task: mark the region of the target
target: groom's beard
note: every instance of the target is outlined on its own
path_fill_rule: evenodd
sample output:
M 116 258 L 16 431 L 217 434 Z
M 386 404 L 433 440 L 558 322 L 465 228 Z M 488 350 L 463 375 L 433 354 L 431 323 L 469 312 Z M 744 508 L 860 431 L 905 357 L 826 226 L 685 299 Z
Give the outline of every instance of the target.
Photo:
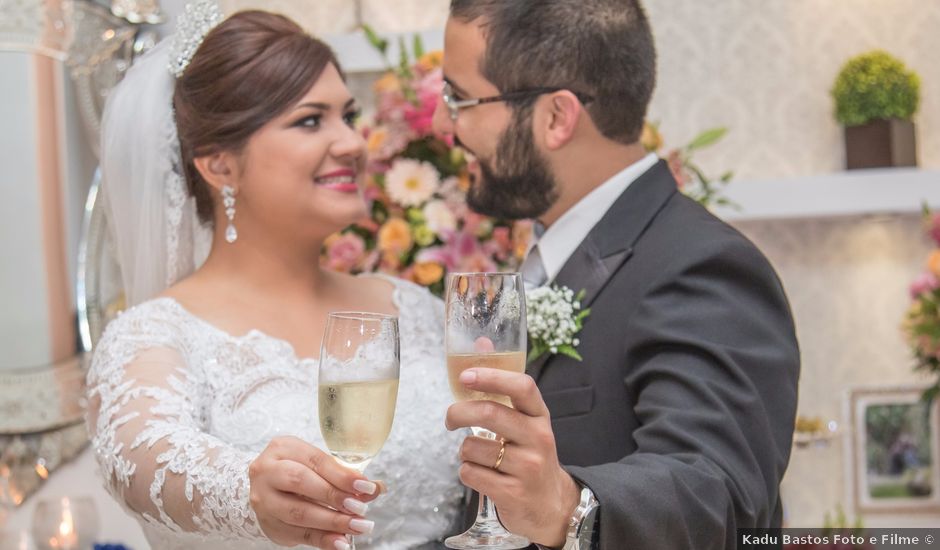
M 467 193 L 467 202 L 471 209 L 481 214 L 505 220 L 536 218 L 545 213 L 558 198 L 557 184 L 546 159 L 536 150 L 531 125 L 531 113 L 523 113 L 518 108 L 512 120 L 500 138 L 494 155 L 490 159 L 478 158 L 482 178 L 473 183 Z

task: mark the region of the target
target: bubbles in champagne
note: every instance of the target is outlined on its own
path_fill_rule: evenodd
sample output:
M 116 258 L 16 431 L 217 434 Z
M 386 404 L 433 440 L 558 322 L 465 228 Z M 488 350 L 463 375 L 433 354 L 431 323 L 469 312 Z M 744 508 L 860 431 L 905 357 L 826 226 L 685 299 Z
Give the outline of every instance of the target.
M 450 386 L 454 396 L 458 401 L 477 400 L 486 400 L 495 401 L 511 407 L 510 399 L 506 396 L 470 390 L 463 385 L 459 379 L 461 373 L 470 368 L 492 368 L 512 372 L 522 373 L 525 369 L 525 352 L 496 352 L 486 353 L 448 354 L 447 361 Z
M 321 431 L 328 448 L 336 457 L 352 466 L 363 465 L 378 453 L 388 436 L 392 426 L 398 391 L 398 379 L 393 379 L 360 382 L 319 384 L 319 414 Z

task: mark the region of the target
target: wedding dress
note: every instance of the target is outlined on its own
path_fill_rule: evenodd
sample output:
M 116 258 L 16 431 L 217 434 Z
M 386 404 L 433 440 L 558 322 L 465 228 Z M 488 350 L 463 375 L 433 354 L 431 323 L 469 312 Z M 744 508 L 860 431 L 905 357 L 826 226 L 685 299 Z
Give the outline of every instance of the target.
M 154 550 L 223 548 L 230 550 L 277 548 L 262 533 L 249 503 L 248 465 L 276 435 L 294 435 L 326 451 L 317 418 L 317 360 L 297 358 L 290 344 L 255 330 L 241 336 L 231 335 L 193 315 L 171 298 L 157 298 L 133 307 L 111 322 L 97 347 L 89 374 L 89 425 L 98 462 L 110 491 L 140 522 Z M 426 290 L 409 282 L 384 277 L 395 285 L 393 298 L 399 312 L 401 347 L 401 378 L 394 424 L 388 441 L 367 471 L 369 478 L 385 480 L 389 492 L 370 504 L 367 518 L 376 522 L 373 534 L 355 538 L 361 548 L 404 549 L 446 536 L 457 515 L 463 491 L 457 477 L 460 434 L 445 431 L 444 414 L 451 400 L 443 351 L 443 305 Z

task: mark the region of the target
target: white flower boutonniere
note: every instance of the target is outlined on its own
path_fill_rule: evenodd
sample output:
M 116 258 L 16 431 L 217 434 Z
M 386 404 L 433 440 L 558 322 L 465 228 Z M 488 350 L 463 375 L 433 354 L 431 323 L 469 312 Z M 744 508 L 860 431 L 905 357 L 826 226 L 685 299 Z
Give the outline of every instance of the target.
M 539 287 L 526 293 L 528 338 L 531 344 L 528 362 L 532 362 L 545 353 L 562 354 L 582 362 L 582 358 L 576 349 L 580 342 L 576 335 L 582 330 L 583 321 L 590 313 L 590 308 L 581 310 L 581 301 L 585 294 L 584 289 L 576 295 L 570 288 L 553 286 Z

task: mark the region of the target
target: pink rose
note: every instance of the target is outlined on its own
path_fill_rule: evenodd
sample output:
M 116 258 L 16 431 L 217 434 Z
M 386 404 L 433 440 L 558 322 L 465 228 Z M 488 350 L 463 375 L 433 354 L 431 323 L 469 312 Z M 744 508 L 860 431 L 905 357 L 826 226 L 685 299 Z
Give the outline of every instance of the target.
M 327 244 L 327 267 L 336 271 L 347 272 L 351 271 L 361 260 L 365 252 L 365 244 L 362 238 L 353 233 L 344 233 Z
M 437 106 L 443 86 L 443 78 L 441 70 L 435 70 L 416 82 L 415 91 L 417 98 L 417 104 L 407 102 L 402 106 L 403 117 L 412 131 L 418 136 L 424 136 L 432 134 L 432 125 L 433 115 Z
M 940 281 L 932 272 L 924 272 L 917 277 L 911 284 L 909 290 L 911 296 L 914 300 L 921 295 L 937 289 L 940 285 Z
M 496 227 L 493 231 L 492 236 L 492 240 L 498 245 L 500 249 L 508 252 L 512 249 L 511 232 L 509 227 Z
M 458 266 L 460 271 L 471 272 L 492 272 L 497 270 L 497 266 L 491 259 L 481 252 L 477 252 L 469 256 L 462 257 L 459 265 Z
M 681 190 L 690 182 L 690 178 L 683 165 L 680 151 L 676 148 L 668 154 L 666 158 L 668 166 L 673 176 L 677 180 L 678 188 Z
M 940 246 L 940 213 L 931 216 L 929 229 L 928 234 L 933 238 L 936 243 Z

